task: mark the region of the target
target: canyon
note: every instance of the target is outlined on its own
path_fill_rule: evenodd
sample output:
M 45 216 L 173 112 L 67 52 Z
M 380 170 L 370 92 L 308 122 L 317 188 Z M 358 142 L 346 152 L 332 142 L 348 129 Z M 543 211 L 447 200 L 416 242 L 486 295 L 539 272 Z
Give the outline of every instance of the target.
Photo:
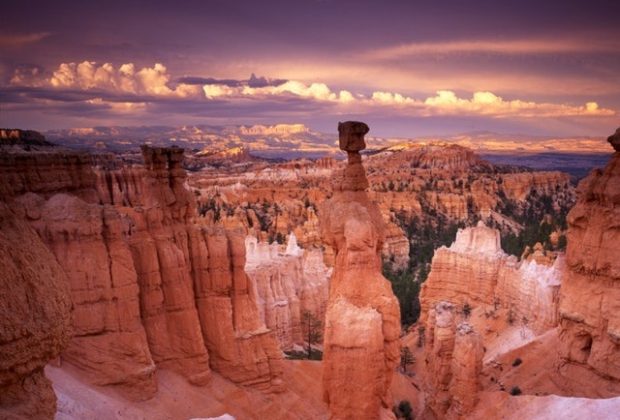
M 340 139 L 348 160 L 297 160 L 274 165 L 234 158 L 223 166 L 187 172 L 182 148 L 142 146 L 140 158 L 77 152 L 41 143 L 25 152 L 14 137 L 9 151 L 0 153 L 0 280 L 3 322 L 0 331 L 0 415 L 4 418 L 121 418 L 175 418 L 216 417 L 227 413 L 238 418 L 396 418 L 398 403 L 409 402 L 417 418 L 520 418 L 569 412 L 604 416 L 620 410 L 620 319 L 618 315 L 620 269 L 614 259 L 620 192 L 620 157 L 616 151 L 606 168 L 595 170 L 574 190 L 566 173 L 536 172 L 490 164 L 456 144 L 411 145 L 363 155 L 365 126 L 344 123 Z M 418 320 L 403 327 L 401 313 L 416 303 L 393 294 L 399 289 L 381 273 L 411 273 L 411 281 L 421 286 Z M 322 340 L 312 345 L 324 360 L 288 360 L 285 352 L 302 353 L 308 344 L 304 313 L 322 321 Z M 511 255 L 504 249 L 507 238 L 547 225 L 550 233 L 540 244 L 528 243 L 521 255 Z M 413 354 L 412 368 L 397 369 L 404 347 Z M 446 233 L 429 239 L 425 232 Z M 565 227 L 558 218 L 568 212 Z M 566 251 L 558 244 L 565 235 Z M 617 134 L 609 140 L 617 148 Z

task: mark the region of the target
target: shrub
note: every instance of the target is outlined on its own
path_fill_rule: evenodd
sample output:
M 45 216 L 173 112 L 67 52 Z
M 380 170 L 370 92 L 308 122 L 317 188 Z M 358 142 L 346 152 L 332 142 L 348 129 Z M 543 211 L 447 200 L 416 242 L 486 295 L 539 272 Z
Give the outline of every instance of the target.
M 398 418 L 402 418 L 408 420 L 413 420 L 414 416 L 413 411 L 410 404 L 408 400 L 404 400 L 400 401 L 399 405 L 393 407 L 393 411 L 396 417 Z
M 521 389 L 517 386 L 513 386 L 510 391 L 510 395 L 517 396 L 517 395 L 521 395 L 522 393 Z
M 469 303 L 465 303 L 463 306 L 463 311 L 462 309 L 463 314 L 466 319 L 471 315 L 472 308 Z
M 513 361 L 512 366 L 514 367 L 518 366 L 522 363 L 522 359 L 521 358 L 517 358 Z

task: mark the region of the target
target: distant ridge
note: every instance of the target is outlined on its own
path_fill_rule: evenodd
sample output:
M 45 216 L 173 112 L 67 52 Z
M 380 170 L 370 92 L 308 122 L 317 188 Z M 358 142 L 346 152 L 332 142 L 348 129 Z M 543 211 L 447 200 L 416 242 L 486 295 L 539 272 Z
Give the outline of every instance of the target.
M 44 135 L 38 132 L 39 131 L 6 128 L 2 128 L 0 131 L 0 145 L 19 146 L 54 146 L 56 145 L 46 140 Z

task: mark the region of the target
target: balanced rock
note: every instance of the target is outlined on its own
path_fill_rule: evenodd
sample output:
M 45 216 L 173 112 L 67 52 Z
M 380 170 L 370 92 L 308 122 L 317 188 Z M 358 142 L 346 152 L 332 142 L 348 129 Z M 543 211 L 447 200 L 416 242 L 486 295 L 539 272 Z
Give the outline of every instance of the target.
M 359 153 L 365 146 L 363 135 L 369 131 L 364 123 L 346 122 L 339 124 L 340 148 L 348 153 L 348 164 L 341 176 L 334 181 L 334 197 L 324 203 L 320 211 L 321 232 L 324 242 L 335 250 L 336 254 L 327 307 L 324 344 L 323 375 L 324 399 L 328 404 L 332 419 L 373 419 L 392 416 L 390 388 L 393 373 L 400 360 L 400 311 L 398 302 L 391 289 L 391 285 L 381 274 L 381 251 L 385 236 L 383 220 L 377 205 L 370 201 L 364 190 L 368 184 Z

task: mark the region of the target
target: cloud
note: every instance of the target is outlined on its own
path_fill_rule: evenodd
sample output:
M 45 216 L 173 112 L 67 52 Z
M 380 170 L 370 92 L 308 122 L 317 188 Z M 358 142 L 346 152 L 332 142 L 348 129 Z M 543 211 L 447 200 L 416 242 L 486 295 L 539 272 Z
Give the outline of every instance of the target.
M 286 97 L 296 97 L 325 102 L 339 102 L 346 103 L 356 100 L 351 92 L 344 90 L 337 93 L 333 91 L 324 83 L 313 83 L 307 84 L 300 81 L 288 80 L 276 85 L 259 83 L 259 87 L 253 87 L 249 85 L 234 86 L 230 86 L 215 84 L 209 84 L 202 86 L 207 98 L 251 99 Z
M 49 32 L 35 32 L 37 33 L 21 34 L 0 34 L 0 47 L 12 47 L 16 48 L 21 47 L 28 44 L 36 43 L 50 36 L 52 34 Z
M 520 55 L 556 54 L 593 53 L 620 53 L 620 42 L 615 38 L 593 39 L 550 39 L 546 40 L 535 39 L 497 40 L 471 40 L 439 42 L 415 42 L 375 49 L 362 54 L 362 58 L 377 60 L 388 60 L 414 56 L 460 54 L 479 54 Z
M 477 116 L 497 118 L 610 117 L 616 115 L 616 111 L 602 107 L 596 101 L 588 101 L 582 105 L 540 102 L 520 99 L 506 99 L 491 91 L 475 91 L 468 97 L 460 97 L 453 90 L 438 90 L 434 95 L 418 98 L 398 92 L 378 90 L 368 94 L 333 89 L 325 83 L 294 80 L 270 79 L 252 74 L 248 80 L 193 78 L 182 78 L 173 83 L 167 67 L 160 63 L 138 69 L 133 63 L 126 63 L 117 67 L 110 63 L 99 64 L 92 61 L 61 63 L 51 74 L 38 67 L 17 67 L 8 87 L 0 89 L 0 93 L 6 102 L 23 103 L 31 100 L 40 104 L 52 106 L 54 102 L 82 102 L 86 106 L 95 106 L 117 112 L 153 112 L 165 110 L 171 112 L 186 110 L 195 114 L 214 113 L 220 110 L 242 109 L 249 114 L 253 112 L 262 115 L 271 111 L 280 115 L 288 112 L 329 112 L 341 114 L 380 115 L 395 115 L 411 117 L 442 116 Z
M 43 86 L 45 83 L 44 75 L 44 71 L 43 67 L 35 65 L 18 65 L 14 70 L 13 75 L 10 80 L 9 83 L 13 85 L 32 86 Z
M 61 63 L 49 80 L 50 85 L 57 88 L 78 88 L 86 90 L 95 89 L 100 89 L 118 92 L 164 96 L 180 95 L 185 96 L 191 92 L 198 92 L 198 89 L 190 89 L 183 87 L 178 91 L 169 86 L 170 78 L 167 69 L 164 65 L 157 63 L 152 67 L 145 67 L 137 71 L 133 63 L 122 64 L 118 69 L 109 63 L 100 64 L 90 61 L 85 61 L 80 63 Z M 14 84 L 21 84 L 17 80 Z
M 372 93 L 371 100 L 374 102 L 384 105 L 413 105 L 419 102 L 412 98 L 404 96 L 398 93 L 385 92 L 381 91 L 377 91 Z

